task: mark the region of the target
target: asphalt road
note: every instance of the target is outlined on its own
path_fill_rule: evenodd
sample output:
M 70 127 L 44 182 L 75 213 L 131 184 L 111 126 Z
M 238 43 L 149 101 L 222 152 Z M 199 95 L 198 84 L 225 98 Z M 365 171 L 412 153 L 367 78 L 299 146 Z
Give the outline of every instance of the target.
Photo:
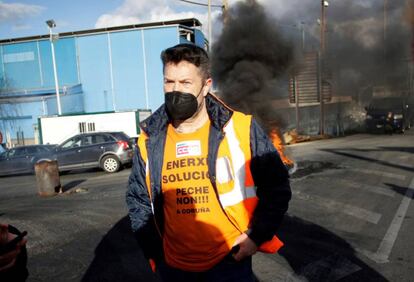
M 413 281 L 414 273 L 414 244 L 412 239 L 414 208 L 412 202 L 414 187 L 414 131 L 412 130 L 403 135 L 356 135 L 348 137 L 295 145 L 290 147 L 291 154 L 299 165 L 299 169 L 292 177 L 293 199 L 287 216 L 280 230 L 279 234 L 286 245 L 278 255 L 258 255 L 256 266 L 262 268 L 257 273 L 263 273 L 262 278 L 268 281 Z
M 289 146 L 290 155 L 298 163 L 298 169 L 291 177 L 293 196 L 288 214 L 278 234 L 285 244 L 277 255 L 257 254 L 254 259 L 254 270 L 260 281 L 411 281 L 414 276 L 414 244 L 412 239 L 414 208 L 411 204 L 414 188 L 414 129 L 403 135 L 356 135 Z M 10 223 L 29 233 L 29 281 L 159 281 L 150 271 L 130 231 L 124 199 L 130 169 L 126 169 L 116 174 L 110 175 L 96 170 L 72 173 L 60 177 L 65 193 L 57 196 L 44 198 L 38 196 L 34 175 L 0 177 L 0 221 Z

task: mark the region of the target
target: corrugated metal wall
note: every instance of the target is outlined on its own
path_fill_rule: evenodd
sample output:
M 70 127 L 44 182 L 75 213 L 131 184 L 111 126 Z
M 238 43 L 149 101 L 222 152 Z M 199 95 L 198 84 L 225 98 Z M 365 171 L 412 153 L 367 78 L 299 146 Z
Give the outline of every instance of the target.
M 82 85 L 82 95 L 61 96 L 61 101 L 63 113 L 80 112 L 78 111 L 93 112 L 116 110 L 144 109 L 148 108 L 155 111 L 163 102 L 162 64 L 160 58 L 161 51 L 180 42 L 179 25 L 167 26 L 93 34 L 80 35 L 58 39 L 55 43 L 56 62 L 60 89 L 64 86 Z M 22 93 L 36 89 L 54 89 L 54 80 L 50 44 L 49 40 L 43 39 L 25 42 L 6 43 L 0 46 L 0 78 L 4 78 L 0 89 L 9 89 L 23 91 Z M 21 100 L 14 106 L 28 118 L 24 120 L 17 118 L 12 122 L 17 126 L 11 126 L 11 118 L 16 111 L 9 111 L 6 124 L 0 120 L 0 130 L 11 130 L 11 135 L 15 136 L 17 127 L 24 127 L 25 137 L 33 138 L 34 132 L 33 127 L 37 122 L 37 117 L 45 113 L 49 115 L 57 114 L 56 99 L 53 97 L 44 102 L 40 99 L 28 101 Z M 193 38 L 201 47 L 204 43 L 204 37 L 200 31 L 196 31 Z
M 49 88 L 54 87 L 54 81 L 51 54 L 50 42 L 45 39 L 40 41 L 27 42 L 1 45 L 0 45 L 2 56 L 1 67 L 2 71 L 0 75 L 5 79 L 7 88 L 15 90 Z M 56 42 L 55 48 L 58 76 L 60 85 L 72 85 L 78 83 L 76 59 L 76 50 L 74 42 L 74 38 L 64 38 Z
M 330 75 L 326 68 L 319 69 L 322 63 L 319 60 L 318 52 L 309 52 L 305 53 L 299 65 L 298 71 L 295 76 L 290 78 L 289 89 L 289 95 L 290 103 L 296 103 L 296 94 L 299 98 L 299 104 L 305 104 L 320 102 L 319 91 L 319 87 L 321 87 L 324 101 L 326 102 L 330 101 L 332 94 L 332 88 L 329 83 Z M 318 79 L 322 79 L 321 83 Z

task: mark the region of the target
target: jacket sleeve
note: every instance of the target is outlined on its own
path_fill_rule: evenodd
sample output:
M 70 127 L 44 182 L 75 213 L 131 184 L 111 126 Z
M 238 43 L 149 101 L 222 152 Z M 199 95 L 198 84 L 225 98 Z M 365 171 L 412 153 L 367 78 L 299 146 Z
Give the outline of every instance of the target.
M 275 234 L 288 208 L 288 204 L 291 198 L 291 193 L 289 181 L 289 175 L 287 169 L 283 163 L 277 151 L 269 138 L 257 122 L 253 119 L 251 125 L 251 131 L 250 140 L 252 155 L 251 166 L 251 170 L 254 182 L 257 189 L 258 204 L 254 212 L 250 227 L 246 234 L 259 246 L 264 242 L 270 240 Z
M 149 196 L 145 179 L 146 172 L 145 171 L 145 163 L 140 154 L 139 148 L 138 147 L 133 159 L 133 165 L 128 183 L 128 187 L 126 195 L 126 201 L 128 208 L 132 229 L 138 242 L 147 258 L 157 258 L 160 254 L 162 246 L 160 239 L 160 235 L 157 233 L 154 220 Z

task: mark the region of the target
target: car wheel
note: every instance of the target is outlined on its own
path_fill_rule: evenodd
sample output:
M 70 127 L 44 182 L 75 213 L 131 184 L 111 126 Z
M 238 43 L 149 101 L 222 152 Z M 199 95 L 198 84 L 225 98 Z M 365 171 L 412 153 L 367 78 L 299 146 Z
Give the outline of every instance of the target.
M 105 172 L 112 173 L 117 172 L 120 168 L 120 163 L 118 159 L 114 156 L 110 155 L 109 156 L 105 156 L 101 161 L 101 166 Z

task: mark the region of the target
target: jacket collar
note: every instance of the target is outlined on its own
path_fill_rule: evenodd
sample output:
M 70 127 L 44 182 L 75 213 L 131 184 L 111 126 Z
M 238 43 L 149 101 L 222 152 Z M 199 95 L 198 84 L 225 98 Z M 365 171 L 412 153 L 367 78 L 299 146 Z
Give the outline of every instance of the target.
M 217 97 L 209 92 L 205 99 L 207 110 L 212 126 L 221 131 L 230 119 L 234 111 L 227 106 Z M 163 104 L 149 117 L 140 123 L 141 129 L 149 136 L 157 135 L 161 132 L 165 131 L 169 122 L 169 119 L 165 109 L 165 105 Z

